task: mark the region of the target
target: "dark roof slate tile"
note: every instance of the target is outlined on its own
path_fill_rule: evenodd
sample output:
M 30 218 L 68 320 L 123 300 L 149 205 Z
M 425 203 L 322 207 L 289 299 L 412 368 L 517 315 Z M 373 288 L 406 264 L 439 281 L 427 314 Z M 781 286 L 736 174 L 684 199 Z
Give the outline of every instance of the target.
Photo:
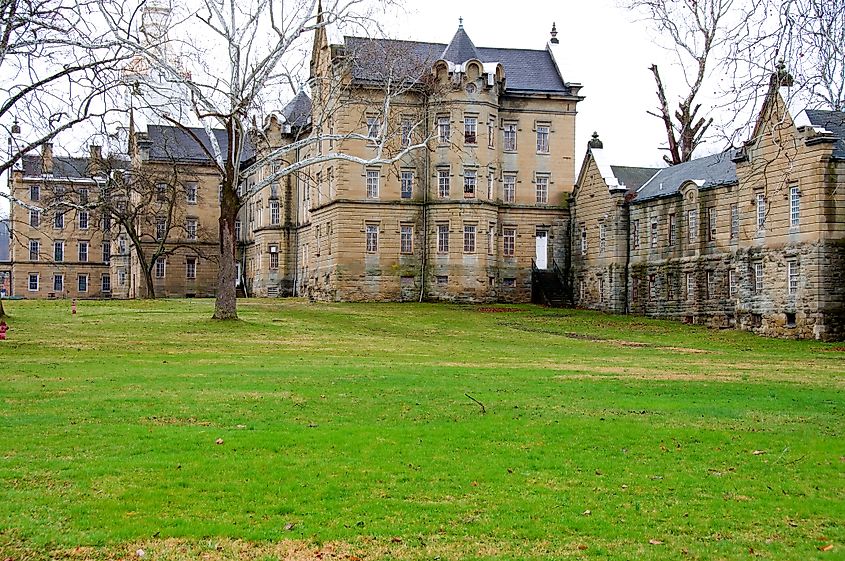
M 735 151 L 731 149 L 720 153 L 661 169 L 638 190 L 634 204 L 651 199 L 673 195 L 679 192 L 681 186 L 688 181 L 694 181 L 699 183 L 699 189 L 707 189 L 722 185 L 737 184 L 736 168 L 732 158 Z
M 814 126 L 823 128 L 831 132 L 838 139 L 834 148 L 833 154 L 834 158 L 841 159 L 845 159 L 845 112 L 825 110 L 806 110 L 807 117 Z

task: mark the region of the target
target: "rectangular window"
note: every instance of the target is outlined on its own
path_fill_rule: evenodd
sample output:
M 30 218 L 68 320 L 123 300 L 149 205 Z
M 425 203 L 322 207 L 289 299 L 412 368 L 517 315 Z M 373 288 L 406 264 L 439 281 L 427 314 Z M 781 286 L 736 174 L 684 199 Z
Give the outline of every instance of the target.
M 487 200 L 493 200 L 494 186 L 494 170 L 488 170 L 487 183 Z
M 508 174 L 503 176 L 503 196 L 504 202 L 508 203 L 512 203 L 515 201 L 516 179 L 516 175 Z
M 516 151 L 517 147 L 517 123 L 504 123 L 503 147 L 504 151 Z
M 55 229 L 63 229 L 65 224 L 64 213 L 57 211 L 54 217 L 54 225 L 53 225 Z
M 697 237 L 697 210 L 693 209 L 688 211 L 687 215 L 688 236 L 688 242 L 692 243 L 696 241 Z
M 79 191 L 79 200 L 80 204 L 84 205 L 88 203 L 89 201 L 89 192 L 87 188 L 80 188 Z
M 55 274 L 53 278 L 53 292 L 60 293 L 64 292 L 64 274 Z
M 83 230 L 87 230 L 89 227 L 89 213 L 86 211 L 78 211 L 78 219 L 79 229 Z
M 186 236 L 188 240 L 197 240 L 197 224 L 198 222 L 196 218 L 190 218 L 186 220 Z
M 111 242 L 104 239 L 102 247 L 102 261 L 105 263 L 110 263 L 111 249 Z
M 78 244 L 78 260 L 81 262 L 87 262 L 89 253 L 89 242 L 85 241 L 79 241 Z
M 370 139 L 374 141 L 378 138 L 379 134 L 380 125 L 378 117 L 372 116 L 367 117 L 367 135 Z
M 379 226 L 374 224 L 366 224 L 366 251 L 369 253 L 374 253 L 378 251 L 378 246 Z
M 790 227 L 798 226 L 800 221 L 800 193 L 798 185 L 790 186 Z
M 102 215 L 102 228 L 105 232 L 109 232 L 111 229 L 111 224 L 112 218 L 110 214 L 106 213 Z
M 756 206 L 757 224 L 757 228 L 760 229 L 764 228 L 765 224 L 766 214 L 766 204 L 765 195 L 762 193 L 758 193 L 756 196 Z
M 163 183 L 157 183 L 155 186 L 156 199 L 159 201 L 165 201 L 167 197 L 166 198 L 167 192 L 167 184 Z
M 668 219 L 668 245 L 672 246 L 675 244 L 677 227 L 676 216 L 674 213 L 670 213 Z
M 640 227 L 639 229 L 640 221 L 638 220 L 634 220 L 632 226 L 631 230 L 632 242 L 633 249 L 640 249 Z
M 29 212 L 29 221 L 30 227 L 35 228 L 40 227 L 41 217 L 41 211 L 32 209 Z
M 401 191 L 400 195 L 402 199 L 408 199 L 412 198 L 413 190 L 413 183 L 414 173 L 411 171 L 401 171 Z
M 165 278 L 166 272 L 166 258 L 162 257 L 156 258 L 155 267 L 155 277 L 159 279 Z
M 729 276 L 729 296 L 732 298 L 736 296 L 738 288 L 737 283 L 736 274 L 734 269 L 730 269 L 728 272 Z
M 161 240 L 165 238 L 166 232 L 166 222 L 165 218 L 158 217 L 160 218 L 156 218 L 156 222 L 155 226 L 156 230 L 156 239 Z
M 40 246 L 40 242 L 36 240 L 29 240 L 29 261 L 39 261 Z
M 437 249 L 438 253 L 449 253 L 449 228 L 448 224 L 437 224 Z
M 657 221 L 652 221 L 650 225 L 650 247 L 653 249 L 658 247 L 658 225 Z
M 536 176 L 536 202 L 539 204 L 548 204 L 548 194 L 549 176 Z
M 464 225 L 464 253 L 475 253 L 476 249 L 476 225 Z
M 537 152 L 545 154 L 545 153 L 549 153 L 549 135 L 550 127 L 547 125 L 541 125 L 537 127 Z
M 648 279 L 648 293 L 649 301 L 656 301 L 656 274 L 649 274 Z
M 503 255 L 507 257 L 513 257 L 515 254 L 515 248 L 516 228 L 503 228 Z
M 587 255 L 588 247 L 588 235 L 587 228 L 585 223 L 580 223 L 580 242 L 581 255 L 583 256 Z
M 270 218 L 270 225 L 276 226 L 280 224 L 280 202 L 277 200 L 269 200 Z
M 788 290 L 789 294 L 796 294 L 798 290 L 799 282 L 800 270 L 799 265 L 797 261 L 788 261 Z
M 464 170 L 464 198 L 468 199 L 475 198 L 476 194 L 477 179 L 477 175 L 476 171 L 472 170 Z
M 189 182 L 185 184 L 186 202 L 189 204 L 197 204 L 197 187 L 198 187 L 196 182 Z
M 450 141 L 450 118 L 447 116 L 439 116 L 437 122 L 438 140 L 440 144 L 448 144 Z
M 448 283 L 448 276 L 444 275 L 437 275 L 435 280 L 437 285 L 447 285 Z
M 89 279 L 88 274 L 78 274 L 78 292 L 83 293 L 88 292 L 88 281 Z
M 757 294 L 762 293 L 764 288 L 764 270 L 762 262 L 757 262 L 753 264 L 754 282 L 754 289 Z
M 241 222 L 240 220 L 236 220 L 235 223 L 235 240 L 237 241 L 241 239 L 241 231 L 242 227 Z
M 279 266 L 279 253 L 277 245 L 274 244 L 269 246 L 269 270 L 278 270 Z M 316 245 L 319 247 L 319 240 Z
M 606 228 L 604 223 L 599 223 L 599 254 L 604 255 L 606 248 Z
M 600 302 L 604 302 L 605 300 L 605 279 L 604 274 L 603 274 L 599 276 L 599 298 Z
M 477 117 L 464 117 L 464 140 L 465 144 L 469 144 L 473 145 L 477 144 Z
M 495 243 L 496 222 L 490 222 L 488 225 L 488 255 L 495 255 L 495 247 L 496 247 Z
M 101 290 L 103 293 L 107 293 L 111 292 L 111 282 L 110 275 L 106 273 L 101 275 Z
M 494 148 L 495 128 L 495 119 L 491 117 L 488 121 L 487 129 L 488 139 L 488 148 Z
M 667 299 L 671 301 L 675 299 L 675 290 L 674 288 L 673 277 L 667 274 L 665 278 L 666 285 L 667 289 Z
M 709 226 L 708 233 L 708 241 L 715 241 L 717 232 L 717 212 L 715 207 L 709 207 L 708 210 L 708 222 Z
M 409 254 L 413 253 L 413 226 L 404 224 L 400 226 L 400 253 L 405 254 Z
M 639 277 L 635 276 L 631 276 L 631 297 L 632 303 L 637 303 L 639 299 Z
M 58 263 L 64 261 L 64 247 L 65 245 L 63 241 L 55 241 L 54 244 L 54 261 Z
M 738 204 L 734 203 L 730 207 L 731 222 L 730 237 L 733 240 L 738 239 L 739 231 L 739 209 Z
M 411 145 L 411 136 L 413 128 L 412 120 L 405 118 L 401 122 L 401 146 L 405 148 Z
M 40 199 L 40 186 L 36 184 L 32 185 L 30 185 L 30 200 L 34 202 L 39 201 Z
M 125 286 L 126 284 L 127 277 L 127 273 L 125 268 L 119 268 L 118 271 L 118 280 L 119 286 Z
M 438 196 L 442 199 L 449 198 L 450 194 L 450 173 L 448 169 L 442 169 L 438 171 Z
M 39 275 L 36 273 L 30 273 L 28 276 L 28 291 L 39 291 Z
M 686 275 L 686 295 L 688 301 L 693 301 L 695 296 L 695 280 L 694 273 L 688 272 Z
M 367 198 L 373 199 L 377 199 L 379 196 L 379 172 L 376 170 L 367 170 L 366 175 Z

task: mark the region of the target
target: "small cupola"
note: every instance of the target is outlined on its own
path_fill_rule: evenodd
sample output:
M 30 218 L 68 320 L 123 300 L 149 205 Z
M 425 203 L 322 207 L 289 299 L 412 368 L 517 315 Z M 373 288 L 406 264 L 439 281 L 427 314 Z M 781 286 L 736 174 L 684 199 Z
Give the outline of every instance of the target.
M 553 44 L 559 44 L 559 40 L 557 38 L 558 33 L 556 28 L 556 24 L 554 21 L 552 27 L 550 34 L 551 36 L 550 43 Z
M 460 18 L 458 29 L 441 56 L 442 59 L 453 63 L 459 65 L 469 60 L 480 60 L 480 57 L 474 44 L 464 29 L 463 24 L 463 18 Z

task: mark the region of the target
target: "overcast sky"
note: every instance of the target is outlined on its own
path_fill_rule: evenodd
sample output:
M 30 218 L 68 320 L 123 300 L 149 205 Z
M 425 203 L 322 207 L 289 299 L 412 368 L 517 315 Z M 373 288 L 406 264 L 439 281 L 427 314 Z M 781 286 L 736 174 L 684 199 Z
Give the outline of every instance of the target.
M 612 162 L 622 165 L 660 166 L 663 152 L 658 149 L 666 141 L 661 121 L 645 113 L 656 106 L 653 78 L 647 67 L 657 62 L 666 83 L 672 84 L 678 75 L 672 71 L 673 60 L 669 52 L 655 44 L 648 23 L 635 14 L 617 6 L 617 0 L 592 0 L 585 2 L 537 0 L 502 1 L 496 0 L 406 0 L 402 11 L 386 20 L 392 38 L 448 43 L 456 31 L 459 18 L 463 16 L 465 30 L 477 46 L 543 49 L 549 39 L 552 22 L 556 23 L 564 60 L 559 60 L 564 80 L 584 84 L 581 92 L 586 98 L 579 106 L 575 155 L 576 174 L 591 134 L 597 130 Z M 720 149 L 714 146 L 704 148 L 699 155 Z M 4 201 L 0 201 L 0 213 L 5 211 Z

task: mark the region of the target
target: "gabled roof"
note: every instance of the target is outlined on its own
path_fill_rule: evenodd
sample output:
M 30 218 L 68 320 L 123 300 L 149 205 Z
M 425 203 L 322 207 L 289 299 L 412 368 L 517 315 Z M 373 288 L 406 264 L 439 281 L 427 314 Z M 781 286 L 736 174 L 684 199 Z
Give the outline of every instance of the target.
M 472 59 L 481 60 L 474 44 L 465 31 L 462 24 L 461 24 L 453 37 L 451 41 L 443 52 L 440 58 L 444 60 L 452 62 L 456 64 L 461 64 Z
M 737 184 L 736 168 L 732 158 L 735 151 L 731 149 L 720 153 L 686 162 L 661 169 L 638 190 L 634 204 L 654 198 L 669 196 L 678 193 L 682 185 L 690 181 L 695 182 L 699 189 L 707 189 L 722 185 Z
M 642 167 L 620 166 L 611 165 L 610 167 L 614 175 L 622 185 L 626 187 L 629 192 L 635 192 L 660 170 L 658 168 Z
M 311 98 L 301 89 L 294 98 L 282 109 L 281 113 L 287 123 L 293 127 L 300 128 L 309 125 L 311 120 L 312 104 Z
M 52 176 L 55 178 L 65 178 L 72 179 L 89 178 L 88 167 L 89 162 L 88 158 L 54 156 Z M 24 177 L 40 177 L 44 174 L 43 161 L 41 155 L 25 155 L 22 160 L 23 173 Z
M 434 63 L 444 56 L 447 44 L 387 39 L 374 39 L 345 36 L 346 55 L 352 60 L 352 79 L 360 83 L 383 83 L 389 70 L 393 78 L 403 73 L 409 79 L 417 80 L 430 71 Z M 559 73 L 550 52 L 545 50 L 475 47 L 477 58 L 483 63 L 500 63 L 504 69 L 506 80 L 506 93 L 553 93 L 565 95 L 573 95 Z
M 837 159 L 845 159 L 845 112 L 840 111 L 822 110 L 804 110 L 811 124 L 815 127 L 822 128 L 833 134 L 837 139 L 832 156 Z
M 196 127 L 189 128 L 192 134 L 180 127 L 160 125 L 149 125 L 147 131 L 148 139 L 150 143 L 149 156 L 150 161 L 186 163 L 211 163 L 208 153 L 213 153 L 210 141 L 206 133 L 205 129 Z M 222 154 L 226 154 L 228 147 L 228 137 L 225 130 L 219 129 L 212 129 Z M 252 157 L 254 151 L 249 139 L 245 137 L 245 143 L 239 161 L 244 162 Z M 200 140 L 199 144 L 196 139 Z

